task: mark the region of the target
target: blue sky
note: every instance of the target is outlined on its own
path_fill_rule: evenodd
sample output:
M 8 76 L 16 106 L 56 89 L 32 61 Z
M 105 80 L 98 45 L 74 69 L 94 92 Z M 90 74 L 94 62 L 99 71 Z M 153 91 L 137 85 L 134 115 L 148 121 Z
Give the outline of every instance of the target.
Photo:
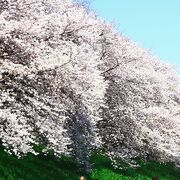
M 113 21 L 117 26 L 118 31 L 122 33 L 130 38 L 144 48 L 149 49 L 157 56 L 163 61 L 165 61 L 175 65 L 180 65 L 180 0 L 126 0 L 92 0 L 91 4 L 91 8 L 96 11 L 99 16 L 108 21 Z

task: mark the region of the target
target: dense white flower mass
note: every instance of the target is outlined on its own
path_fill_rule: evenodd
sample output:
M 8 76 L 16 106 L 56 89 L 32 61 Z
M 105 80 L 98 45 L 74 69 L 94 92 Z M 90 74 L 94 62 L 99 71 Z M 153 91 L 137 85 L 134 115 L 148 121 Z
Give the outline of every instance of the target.
M 171 67 L 160 62 L 148 52 L 140 48 L 125 37 L 115 32 L 112 26 L 100 20 L 93 14 L 80 5 L 67 0 L 1 0 L 0 5 L 0 137 L 2 144 L 9 153 L 13 153 L 20 157 L 29 152 L 36 153 L 33 149 L 34 144 L 40 144 L 45 147 L 44 152 L 51 148 L 57 156 L 62 153 L 72 155 L 82 162 L 87 170 L 89 169 L 88 156 L 92 148 L 103 147 L 108 155 L 113 158 L 122 158 L 128 161 L 132 157 L 140 156 L 146 159 L 157 159 L 163 161 L 171 161 L 179 163 L 180 157 L 180 78 Z

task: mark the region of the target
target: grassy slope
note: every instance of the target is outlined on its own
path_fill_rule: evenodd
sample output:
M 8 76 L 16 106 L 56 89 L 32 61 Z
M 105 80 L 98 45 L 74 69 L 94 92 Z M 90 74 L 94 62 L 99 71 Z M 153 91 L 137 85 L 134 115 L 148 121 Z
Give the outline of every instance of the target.
M 56 158 L 52 155 L 45 156 L 41 155 L 37 156 L 34 156 L 30 154 L 22 159 L 18 159 L 15 157 L 4 152 L 2 147 L 0 150 L 0 180 L 74 180 L 79 179 L 80 175 L 85 175 L 88 180 L 132 180 L 150 180 L 152 176 L 158 176 L 162 180 L 180 180 L 180 169 L 176 169 L 173 165 L 169 164 L 161 164 L 154 162 L 150 162 L 146 164 L 141 163 L 141 167 L 136 169 L 131 168 L 120 162 L 120 166 L 126 167 L 125 169 L 119 170 L 115 170 L 111 165 L 111 161 L 107 158 L 101 155 L 96 154 L 92 155 L 92 159 L 93 169 L 92 173 L 88 175 L 81 171 L 78 165 L 73 160 L 69 158 L 63 157 L 59 159 Z

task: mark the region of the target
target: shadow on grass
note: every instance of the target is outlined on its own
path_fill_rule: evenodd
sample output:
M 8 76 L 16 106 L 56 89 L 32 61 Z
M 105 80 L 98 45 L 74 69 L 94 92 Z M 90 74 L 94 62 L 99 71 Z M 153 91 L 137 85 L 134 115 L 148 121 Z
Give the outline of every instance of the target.
M 29 153 L 28 155 L 20 159 L 13 155 L 10 155 L 4 151 L 2 147 L 0 149 L 0 179 L 3 180 L 37 180 L 52 180 L 68 180 L 75 179 L 73 180 L 79 179 L 80 175 L 81 175 L 85 172 L 80 171 L 79 168 L 80 170 L 78 163 L 76 162 L 71 158 L 66 157 L 62 156 L 63 157 L 57 158 L 50 154 L 46 155 L 46 156 L 42 154 L 35 156 Z
M 20 159 L 13 155 L 10 155 L 4 151 L 2 147 L 0 147 L 0 180 L 74 180 L 78 180 L 81 175 L 85 175 L 87 180 L 146 180 L 150 180 L 152 176 L 157 176 L 161 180 L 180 180 L 180 169 L 175 168 L 173 164 L 161 164 L 153 161 L 146 163 L 140 162 L 140 167 L 133 169 L 123 162 L 119 162 L 119 166 L 123 169 L 115 169 L 112 165 L 110 159 L 103 155 L 97 152 L 94 152 L 91 157 L 92 169 L 93 167 L 92 171 L 88 176 L 84 171 L 80 170 L 80 166 L 74 159 L 67 157 L 63 156 L 59 158 L 55 157 L 51 152 L 46 156 L 42 154 L 35 156 L 29 153 L 28 155 Z

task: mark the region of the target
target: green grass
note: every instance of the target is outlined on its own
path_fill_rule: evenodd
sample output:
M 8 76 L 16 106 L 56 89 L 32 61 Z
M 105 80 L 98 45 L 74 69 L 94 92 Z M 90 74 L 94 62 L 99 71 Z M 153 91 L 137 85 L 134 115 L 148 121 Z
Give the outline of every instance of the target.
M 124 163 L 119 163 L 119 166 L 123 169 L 114 169 L 109 158 L 97 153 L 93 153 L 91 160 L 92 165 L 93 169 L 91 173 L 87 174 L 81 170 L 80 165 L 71 158 L 65 157 L 57 158 L 50 154 L 46 156 L 42 155 L 35 156 L 31 154 L 29 154 L 25 157 L 21 159 L 17 159 L 14 155 L 10 155 L 3 151 L 2 146 L 0 149 L 0 180 L 74 180 L 78 180 L 81 175 L 85 175 L 87 180 L 151 180 L 152 176 L 158 176 L 160 180 L 180 180 L 180 169 L 175 168 L 173 164 L 161 164 L 153 161 L 146 163 L 141 162 L 139 167 L 135 169 L 130 167 Z

